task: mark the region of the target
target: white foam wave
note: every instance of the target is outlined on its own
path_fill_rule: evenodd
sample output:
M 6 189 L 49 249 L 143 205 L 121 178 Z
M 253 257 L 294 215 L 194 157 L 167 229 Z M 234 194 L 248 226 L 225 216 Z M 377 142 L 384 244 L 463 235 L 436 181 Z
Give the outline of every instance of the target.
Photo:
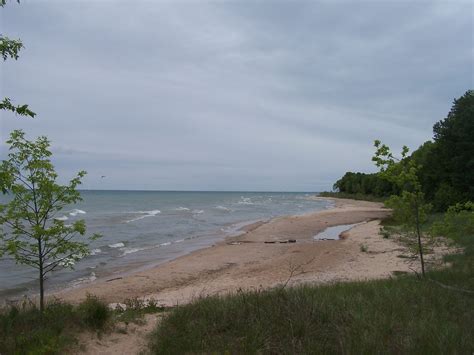
M 200 214 L 204 213 L 204 210 L 196 210 L 198 209 L 194 210 L 191 212 L 194 214 Z
M 239 204 L 244 205 L 252 205 L 254 204 L 251 199 L 247 197 L 241 196 L 241 197 L 240 201 L 236 202 Z
M 165 243 L 161 243 L 160 246 L 166 246 L 171 245 L 171 242 L 163 242 Z
M 63 216 L 59 217 L 55 217 L 54 219 L 59 221 L 63 221 L 68 220 L 68 217 L 66 216 Z
M 151 217 L 151 215 L 146 215 L 138 217 L 125 221 L 125 223 L 129 223 L 137 221 L 143 219 L 147 217 Z
M 190 211 L 190 209 L 186 207 L 178 207 L 173 210 L 177 211 Z
M 117 243 L 108 245 L 108 247 L 113 248 L 120 248 L 125 247 L 125 244 L 122 242 Z
M 92 271 L 89 276 L 83 277 L 77 279 L 72 282 L 72 287 L 77 287 L 83 284 L 95 281 L 97 278 L 95 272 Z
M 119 249 L 123 252 L 121 256 L 123 256 L 134 253 L 145 250 L 149 249 L 151 248 L 142 247 L 144 248 L 127 248 Z
M 161 211 L 156 209 L 157 210 L 142 211 L 138 211 L 132 213 L 145 214 L 150 216 L 154 216 L 161 213 Z
M 86 214 L 86 212 L 82 210 L 78 209 L 76 209 L 72 210 L 69 214 L 71 216 L 77 216 L 79 214 Z
M 224 206 L 218 205 L 220 206 L 216 206 L 215 209 L 228 212 L 232 212 L 230 211 L 232 210 Z
M 138 214 L 142 214 L 144 215 L 125 221 L 125 223 L 128 223 L 133 222 L 149 217 L 153 217 L 161 213 L 161 211 L 159 210 L 152 210 L 148 211 L 138 211 L 132 212 L 130 213 Z
M 179 243 L 184 242 L 184 239 L 181 239 L 174 241 L 174 243 Z
M 95 249 L 93 249 L 90 251 L 90 255 L 94 256 L 95 255 L 99 254 L 103 251 L 99 248 Z

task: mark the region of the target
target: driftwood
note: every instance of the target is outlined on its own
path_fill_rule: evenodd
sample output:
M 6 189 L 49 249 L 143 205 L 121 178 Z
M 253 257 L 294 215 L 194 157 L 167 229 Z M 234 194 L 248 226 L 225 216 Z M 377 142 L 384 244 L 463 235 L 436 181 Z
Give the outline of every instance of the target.
M 118 277 L 114 278 L 106 280 L 106 282 L 110 282 L 116 280 L 123 279 L 123 277 Z

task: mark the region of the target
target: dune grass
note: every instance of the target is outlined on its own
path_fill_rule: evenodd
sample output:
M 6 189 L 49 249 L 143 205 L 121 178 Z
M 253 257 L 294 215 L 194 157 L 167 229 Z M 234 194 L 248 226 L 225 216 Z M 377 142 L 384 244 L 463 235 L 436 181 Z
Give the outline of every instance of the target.
M 10 306 L 0 311 L 0 354 L 62 354 L 65 348 L 77 345 L 77 334 L 83 330 L 104 331 L 111 318 L 111 312 L 105 303 L 93 296 L 89 297 L 77 306 L 59 301 L 54 301 L 47 304 L 42 315 L 36 304 L 26 301 L 20 304 Z
M 149 347 L 153 354 L 200 353 L 246 353 L 317 354 L 328 353 L 365 354 L 471 354 L 474 350 L 474 235 L 469 235 L 457 241 L 464 247 L 464 253 L 446 257 L 452 266 L 447 269 L 429 272 L 426 279 L 422 280 L 413 275 L 403 275 L 385 280 L 362 282 L 341 283 L 317 287 L 311 286 L 246 293 L 242 292 L 233 295 L 200 299 L 190 304 L 176 308 L 160 323 L 152 336 Z
M 98 337 L 115 329 L 114 326 L 121 322 L 127 325 L 131 323 L 142 324 L 145 314 L 162 312 L 166 309 L 152 300 L 147 302 L 137 298 L 124 300 L 125 307 L 111 310 L 105 302 L 92 295 L 88 295 L 86 299 L 78 305 L 74 305 L 57 300 L 52 301 L 47 304 L 43 315 L 39 310 L 36 304 L 28 300 L 0 309 L 0 354 L 64 354 L 66 350 L 74 349 L 81 350 L 77 339 L 79 334 L 85 331 L 97 332 Z

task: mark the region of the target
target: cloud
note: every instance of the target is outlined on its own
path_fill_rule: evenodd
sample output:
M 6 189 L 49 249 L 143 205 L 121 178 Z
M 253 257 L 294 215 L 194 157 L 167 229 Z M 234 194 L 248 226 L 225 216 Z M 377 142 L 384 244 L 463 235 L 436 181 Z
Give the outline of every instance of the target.
M 22 38 L 26 47 L 19 60 L 2 63 L 1 94 L 28 103 L 38 114 L 38 120 L 21 120 L 2 113 L 1 138 L 14 128 L 24 128 L 31 137 L 44 134 L 52 140 L 60 174 L 69 175 L 80 169 L 89 170 L 86 188 L 246 190 L 319 190 L 329 188 L 338 176 L 348 170 L 374 171 L 370 161 L 373 139 L 378 138 L 398 148 L 405 144 L 415 148 L 430 137 L 432 124 L 446 116 L 453 99 L 472 87 L 472 3 L 467 1 L 401 2 L 330 1 L 272 2 L 123 2 L 74 2 L 66 4 L 58 1 L 12 3 L 2 10 L 2 33 Z M 98 179 L 101 174 L 109 177 L 106 182 Z

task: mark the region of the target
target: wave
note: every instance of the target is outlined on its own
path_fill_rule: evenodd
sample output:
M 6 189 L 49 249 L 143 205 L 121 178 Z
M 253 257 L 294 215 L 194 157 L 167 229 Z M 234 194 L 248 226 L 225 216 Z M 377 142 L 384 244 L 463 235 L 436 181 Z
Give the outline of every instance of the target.
M 125 256 L 125 255 L 134 253 L 145 250 L 151 249 L 153 248 L 148 247 L 145 247 L 141 248 L 121 248 L 120 250 L 123 252 L 121 256 Z
M 128 223 L 133 222 L 149 217 L 153 217 L 161 213 L 161 211 L 159 210 L 152 210 L 148 211 L 138 211 L 132 212 L 130 213 L 137 214 L 142 214 L 144 215 L 125 221 L 125 223 Z
M 95 249 L 93 249 L 90 251 L 90 255 L 92 256 L 102 253 L 102 250 L 99 248 Z
M 71 216 L 77 216 L 79 214 L 86 214 L 86 212 L 82 210 L 78 209 L 76 209 L 72 210 L 69 214 Z
M 240 201 L 237 202 L 237 204 L 246 205 L 252 205 L 254 204 L 251 199 L 251 198 L 246 197 L 242 196 L 241 197 Z
M 231 212 L 232 210 L 224 206 L 218 205 L 220 206 L 216 206 L 215 209 L 227 212 Z
M 173 210 L 177 211 L 190 211 L 190 209 L 186 207 L 178 207 Z
M 54 219 L 59 221 L 63 221 L 68 220 L 68 217 L 66 216 L 63 216 L 59 217 L 55 217 Z
M 156 245 L 144 247 L 127 248 L 121 247 L 120 246 L 120 250 L 123 252 L 121 256 L 122 257 L 126 255 L 135 253 L 141 251 L 153 249 L 165 246 L 168 246 L 172 244 L 179 243 L 184 241 L 184 239 L 180 239 L 180 240 L 164 242 Z M 119 243 L 117 244 L 121 244 L 123 243 Z
M 71 282 L 71 286 L 74 288 L 86 283 L 89 283 L 95 281 L 97 278 L 96 273 L 92 271 L 89 275 L 90 276 L 81 277 Z
M 108 245 L 108 247 L 113 248 L 120 248 L 125 247 L 125 244 L 122 242 L 118 242 L 120 243 L 116 243 Z
M 204 210 L 198 210 L 196 209 L 191 212 L 194 214 L 200 214 L 204 213 Z

